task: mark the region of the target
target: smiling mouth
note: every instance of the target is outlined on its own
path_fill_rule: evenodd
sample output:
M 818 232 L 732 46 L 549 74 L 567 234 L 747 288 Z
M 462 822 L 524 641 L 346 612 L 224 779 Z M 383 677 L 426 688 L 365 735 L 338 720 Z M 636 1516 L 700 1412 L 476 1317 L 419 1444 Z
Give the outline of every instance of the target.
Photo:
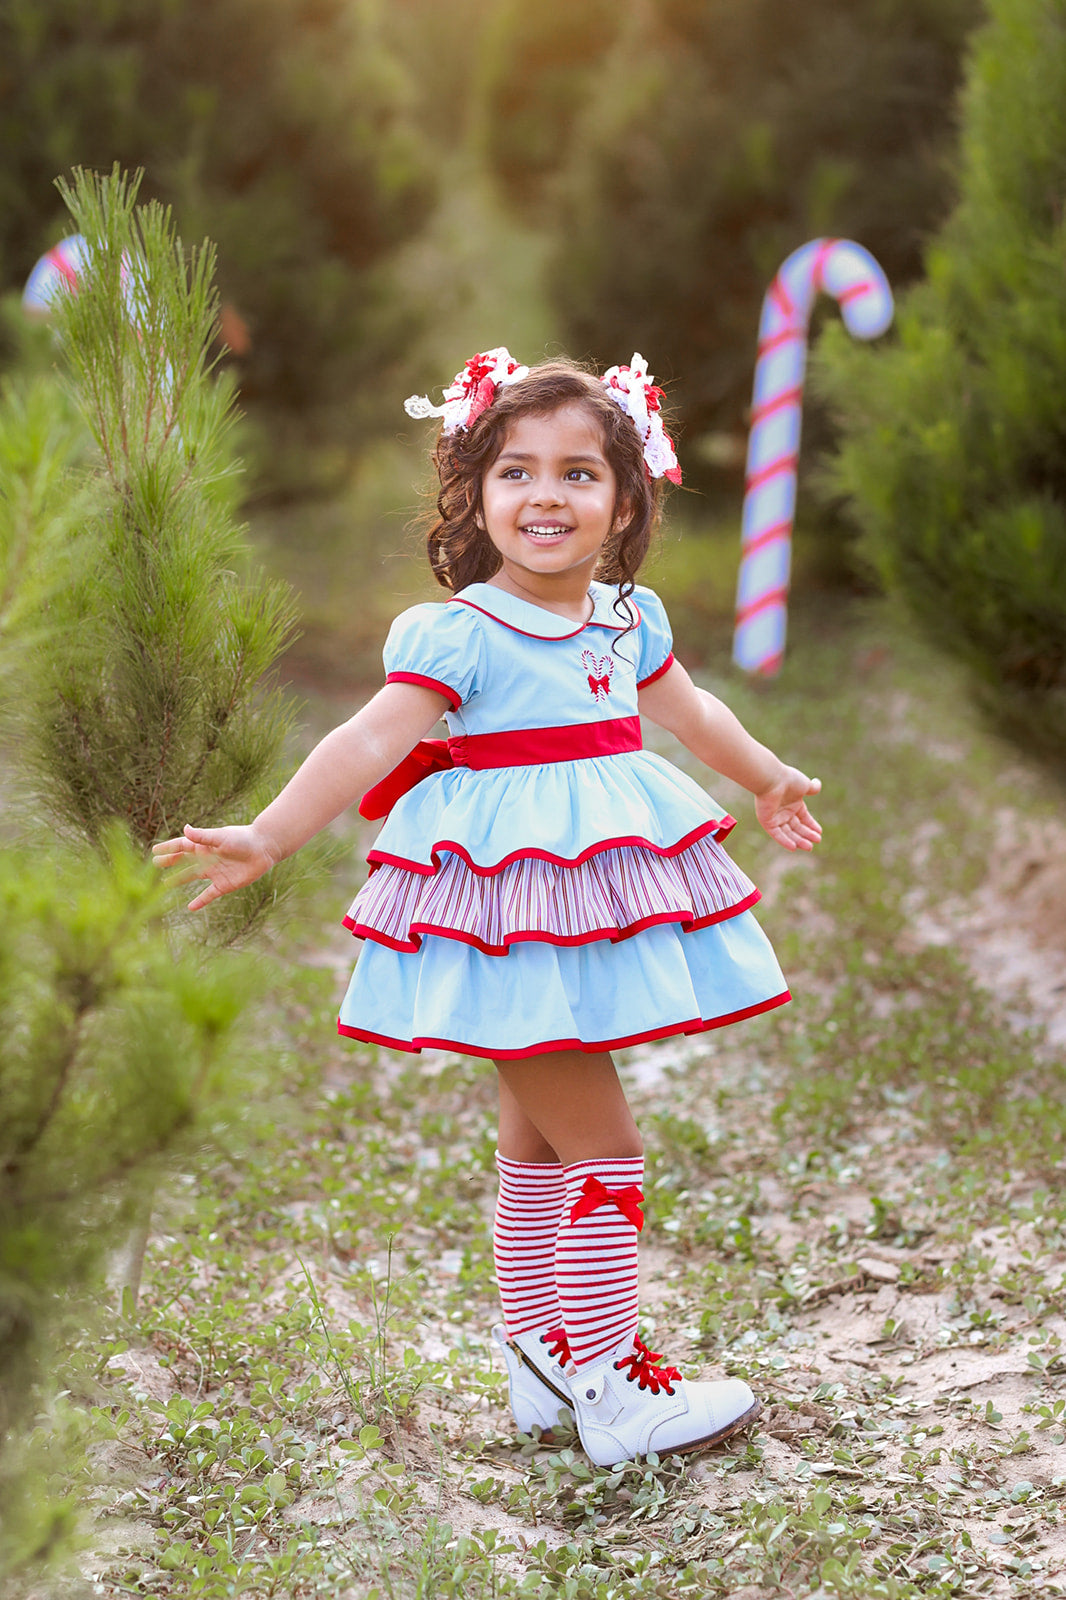
M 520 531 L 525 535 L 533 538 L 546 540 L 568 534 L 573 531 L 571 527 L 566 525 L 546 525 L 537 524 L 523 526 Z

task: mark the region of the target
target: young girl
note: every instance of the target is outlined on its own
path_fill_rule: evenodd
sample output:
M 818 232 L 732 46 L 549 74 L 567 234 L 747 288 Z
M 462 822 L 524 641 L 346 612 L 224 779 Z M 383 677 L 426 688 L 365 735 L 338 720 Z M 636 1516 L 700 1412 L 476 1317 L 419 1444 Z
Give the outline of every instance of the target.
M 784 848 L 810 850 L 821 834 L 805 803 L 821 786 L 756 742 L 722 703 L 695 685 L 672 654 L 668 620 L 655 594 L 633 584 L 657 519 L 661 477 L 681 478 L 642 358 L 597 379 L 565 360 L 525 369 L 500 350 L 470 360 L 436 407 L 414 398 L 408 412 L 444 418 L 434 457 L 441 484 L 428 558 L 450 600 L 413 606 L 394 622 L 385 647 L 386 685 L 358 714 L 323 738 L 279 796 L 249 826 L 195 829 L 155 847 L 161 864 L 209 881 L 189 909 L 252 882 L 359 799 L 371 817 L 393 806 L 370 854 L 371 874 L 345 921 L 364 944 L 340 1012 L 341 1033 L 404 1051 L 447 1047 L 492 1060 L 499 1078 L 499 1189 L 493 1249 L 505 1324 L 493 1330 L 509 1372 L 511 1405 L 519 1429 L 550 1429 L 562 1405 L 573 1409 L 584 1448 L 596 1464 L 705 1447 L 745 1427 L 760 1408 L 742 1381 L 685 1381 L 637 1338 L 637 1234 L 642 1227 L 642 1144 L 609 1052 L 629 1044 L 717 1027 L 785 1003 L 790 998 L 772 950 L 750 911 L 759 894 L 720 846 L 734 822 L 692 779 L 641 746 L 639 714 L 666 728 L 703 762 L 753 792 L 758 821 Z M 443 713 L 448 743 L 420 743 Z

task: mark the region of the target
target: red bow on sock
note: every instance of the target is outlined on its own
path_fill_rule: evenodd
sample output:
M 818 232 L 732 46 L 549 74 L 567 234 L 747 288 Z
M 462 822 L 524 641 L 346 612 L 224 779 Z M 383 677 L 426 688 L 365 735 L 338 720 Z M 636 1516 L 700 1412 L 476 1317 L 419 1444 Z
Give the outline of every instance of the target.
M 641 1209 L 644 1199 L 641 1189 L 635 1184 L 615 1189 L 608 1189 L 600 1179 L 590 1175 L 584 1182 L 581 1195 L 572 1208 L 569 1220 L 574 1223 L 604 1204 L 614 1204 L 639 1232 L 643 1228 L 644 1217 Z

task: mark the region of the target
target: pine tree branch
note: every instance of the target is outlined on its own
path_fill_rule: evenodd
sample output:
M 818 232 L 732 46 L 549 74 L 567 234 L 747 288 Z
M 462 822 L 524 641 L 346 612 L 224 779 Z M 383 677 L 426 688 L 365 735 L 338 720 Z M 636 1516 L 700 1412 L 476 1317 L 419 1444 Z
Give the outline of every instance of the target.
M 66 1048 L 58 1064 L 58 1069 L 48 1101 L 33 1126 L 16 1141 L 12 1152 L 0 1170 L 5 1181 L 15 1183 L 25 1167 L 27 1158 L 39 1143 L 56 1113 L 80 1049 L 84 1021 L 92 1007 L 91 1001 L 84 996 L 76 1010 L 68 1035 Z
M 174 722 L 171 703 L 168 698 L 165 709 L 160 752 L 157 760 L 155 778 L 146 808 L 144 821 L 145 845 L 155 839 L 157 831 L 156 819 L 160 795 L 167 770 L 167 766 L 172 739 Z
M 232 682 L 228 703 L 220 712 L 206 736 L 201 754 L 186 783 L 186 796 L 194 794 L 208 762 L 218 749 L 223 731 L 232 716 L 245 681 L 245 667 L 247 659 L 247 651 L 239 657 L 235 676 Z M 213 801 L 220 806 L 227 804 L 230 797 L 213 797 Z
M 120 486 L 115 467 L 96 367 L 91 364 L 81 373 L 82 379 L 87 385 L 91 399 L 91 408 L 95 416 L 97 425 L 94 432 L 103 455 L 109 478 L 117 490 Z
M 13 517 L 12 526 L 14 537 L 11 543 L 6 582 L 0 597 L 0 633 L 5 633 L 10 625 L 10 611 L 21 585 L 31 548 L 33 520 L 24 500 L 23 505 L 24 514 Z
M 87 1194 L 99 1194 L 114 1187 L 138 1169 L 167 1153 L 176 1136 L 193 1124 L 193 1111 L 187 1105 L 162 1134 L 158 1135 L 151 1143 L 123 1157 L 103 1172 L 95 1174 L 88 1183 L 80 1188 L 53 1190 L 45 1198 L 45 1203 L 57 1206 L 83 1200 Z M 9 1203 L 14 1211 L 39 1208 L 43 1202 L 40 1195 L 20 1197 L 11 1196 Z

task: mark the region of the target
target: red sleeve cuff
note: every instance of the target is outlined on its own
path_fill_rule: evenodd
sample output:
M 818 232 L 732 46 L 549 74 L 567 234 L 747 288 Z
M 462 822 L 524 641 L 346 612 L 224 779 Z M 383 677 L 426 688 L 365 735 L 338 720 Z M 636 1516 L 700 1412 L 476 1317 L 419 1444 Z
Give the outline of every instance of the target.
M 408 683 L 428 688 L 438 693 L 447 699 L 453 712 L 458 710 L 462 704 L 462 697 L 451 687 L 426 675 L 408 672 L 399 671 L 387 673 L 386 683 Z
M 637 685 L 638 690 L 652 683 L 665 674 L 674 662 L 674 655 L 672 651 L 657 669 L 643 680 L 639 680 Z

